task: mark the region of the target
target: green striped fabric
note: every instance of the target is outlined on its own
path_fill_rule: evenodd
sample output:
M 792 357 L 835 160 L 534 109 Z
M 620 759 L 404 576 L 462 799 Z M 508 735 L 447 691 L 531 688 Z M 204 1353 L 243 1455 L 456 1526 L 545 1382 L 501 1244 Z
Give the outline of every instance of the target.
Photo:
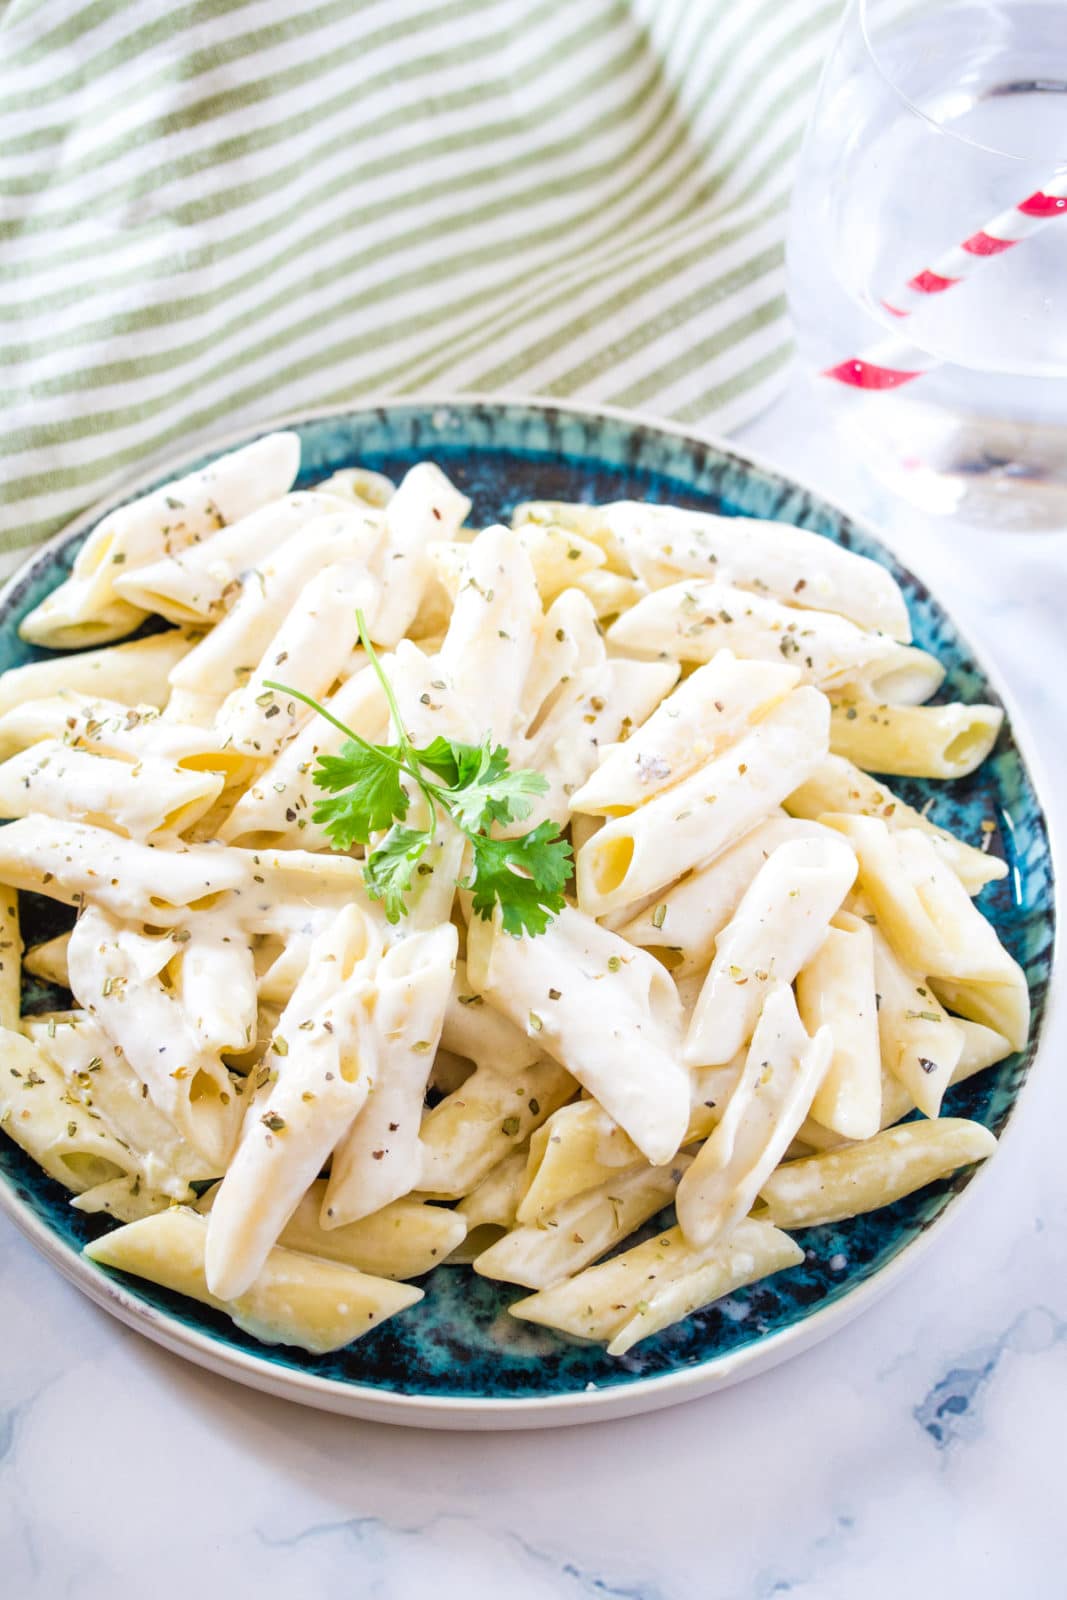
M 0 571 L 139 466 L 233 428 L 309 407 L 414 391 L 535 393 L 628 405 L 721 432 L 751 418 L 779 387 L 790 350 L 782 283 L 782 243 L 791 164 L 839 0 L 257 0 L 0 0 L 0 457 Z

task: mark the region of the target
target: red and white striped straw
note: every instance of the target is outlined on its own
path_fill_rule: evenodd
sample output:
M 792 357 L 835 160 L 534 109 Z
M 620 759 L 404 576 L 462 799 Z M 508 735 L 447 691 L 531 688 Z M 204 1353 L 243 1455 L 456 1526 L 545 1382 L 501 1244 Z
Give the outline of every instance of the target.
M 1011 209 L 1000 213 L 963 241 L 942 254 L 881 303 L 892 316 L 905 320 L 919 305 L 965 281 L 984 261 L 1007 251 L 1042 228 L 1055 217 L 1067 215 L 1067 174 L 1061 174 Z M 866 390 L 892 390 L 941 364 L 939 358 L 902 339 L 886 338 L 860 354 L 825 369 L 823 375 L 849 386 Z

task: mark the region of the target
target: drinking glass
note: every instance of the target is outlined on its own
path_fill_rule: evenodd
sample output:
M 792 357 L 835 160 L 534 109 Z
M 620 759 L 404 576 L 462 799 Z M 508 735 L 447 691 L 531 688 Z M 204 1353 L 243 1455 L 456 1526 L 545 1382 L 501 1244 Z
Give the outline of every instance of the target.
M 791 215 L 788 257 L 789 291 L 801 359 L 842 440 L 894 488 L 926 508 L 1008 528 L 1067 527 L 1067 3 L 1049 0 L 851 0 L 826 67 L 800 161 Z

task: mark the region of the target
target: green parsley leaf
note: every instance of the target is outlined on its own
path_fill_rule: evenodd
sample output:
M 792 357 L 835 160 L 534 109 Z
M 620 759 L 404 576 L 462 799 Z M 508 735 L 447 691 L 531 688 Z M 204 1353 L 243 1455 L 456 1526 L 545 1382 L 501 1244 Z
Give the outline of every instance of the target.
M 428 747 L 413 751 L 421 766 L 427 767 L 451 790 L 461 790 L 495 779 L 508 770 L 507 750 L 502 746 L 493 747 L 488 740 L 479 745 L 473 745 L 437 736 Z
M 488 736 L 481 746 L 477 747 L 477 764 L 470 767 L 468 776 L 466 770 L 461 770 L 460 785 L 467 784 L 490 785 L 507 773 L 509 769 L 509 758 L 507 748 L 501 745 L 493 745 Z
M 473 909 L 479 917 L 488 921 L 499 904 L 503 931 L 515 937 L 541 934 L 564 905 L 563 890 L 571 871 L 571 846 L 557 835 L 555 825 L 548 819 L 521 838 L 496 840 L 480 833 L 471 836 L 473 859 L 471 877 L 461 885 L 473 891 Z
M 478 769 L 481 753 L 480 747 L 463 744 L 438 735 L 428 746 L 414 751 L 420 765 L 431 772 L 449 788 L 454 788 L 462 781 L 469 781 L 467 774 Z M 461 781 L 461 766 L 464 775 Z
M 336 797 L 316 802 L 312 812 L 313 820 L 323 826 L 336 848 L 347 851 L 355 844 L 367 844 L 374 833 L 382 832 L 406 816 L 410 801 L 402 782 L 402 773 L 395 763 L 399 757 L 396 746 L 364 747 L 349 740 L 342 745 L 337 755 L 321 755 L 311 777 L 315 785 Z
M 548 784 L 542 775 L 531 770 L 505 771 L 490 778 L 476 780 L 464 788 L 451 791 L 449 797 L 450 809 L 458 826 L 465 831 L 487 830 L 496 822 L 506 824 L 526 817 L 532 808 L 533 797 L 547 792 Z
M 472 845 L 472 873 L 464 886 L 473 889 L 475 911 L 487 919 L 499 904 L 504 930 L 514 936 L 541 933 L 564 904 L 562 890 L 571 872 L 571 849 L 548 820 L 519 838 L 496 840 L 488 832 L 493 826 L 521 820 L 531 813 L 534 797 L 547 793 L 548 781 L 534 770 L 511 771 L 507 749 L 487 738 L 478 746 L 437 736 L 421 750 L 414 747 L 403 723 L 396 697 L 371 642 L 362 613 L 357 611 L 360 639 L 385 694 L 396 732 L 396 743 L 374 746 L 338 720 L 330 710 L 299 690 L 265 680 L 265 689 L 288 694 L 308 705 L 346 736 L 337 754 L 319 757 L 312 781 L 331 796 L 316 803 L 311 816 L 324 827 L 335 849 L 346 850 L 359 843 L 368 847 L 374 834 L 386 834 L 364 857 L 364 882 L 370 896 L 382 902 L 390 923 L 406 914 L 405 900 L 416 872 L 431 873 L 432 865 L 422 862 L 443 812 Z M 402 826 L 412 798 L 402 779 L 418 787 L 429 809 L 429 826 L 420 830 Z
M 506 747 L 486 741 L 476 746 L 438 736 L 429 746 L 412 751 L 420 766 L 432 772 L 446 787 L 447 792 L 442 796 L 457 826 L 466 832 L 488 829 L 494 822 L 507 823 L 529 816 L 533 797 L 547 792 L 548 783 L 541 774 L 528 770 L 511 772 Z
M 485 798 L 485 806 L 482 816 L 482 826 L 487 827 L 493 822 L 505 823 L 525 819 L 533 808 L 533 798 L 548 793 L 549 783 L 541 773 L 531 769 L 520 769 L 503 773 L 500 777 L 479 786 Z
M 429 830 L 416 830 L 394 825 L 376 848 L 367 855 L 364 864 L 364 882 L 370 898 L 382 901 L 388 921 L 395 925 L 406 912 L 404 898 L 411 887 L 413 874 L 432 837 Z

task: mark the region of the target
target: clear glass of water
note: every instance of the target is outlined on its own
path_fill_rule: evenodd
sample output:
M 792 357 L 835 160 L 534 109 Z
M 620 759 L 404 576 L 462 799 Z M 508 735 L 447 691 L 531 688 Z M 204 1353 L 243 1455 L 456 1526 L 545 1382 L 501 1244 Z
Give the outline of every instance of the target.
M 794 189 L 788 258 L 789 289 L 802 363 L 845 442 L 894 488 L 928 510 L 1013 529 L 1067 527 L 1067 0 L 851 0 L 821 82 Z

